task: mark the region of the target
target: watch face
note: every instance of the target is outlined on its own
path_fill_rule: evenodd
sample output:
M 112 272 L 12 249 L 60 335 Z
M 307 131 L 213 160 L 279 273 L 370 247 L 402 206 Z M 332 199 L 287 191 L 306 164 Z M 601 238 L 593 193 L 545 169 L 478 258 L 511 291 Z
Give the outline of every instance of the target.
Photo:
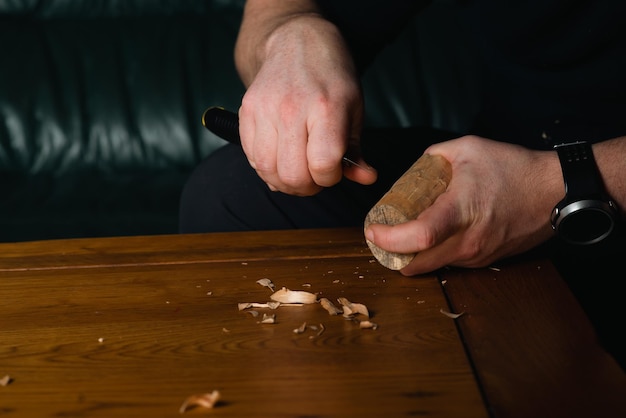
M 561 213 L 562 218 L 558 221 L 558 232 L 564 240 L 571 243 L 584 245 L 597 243 L 607 237 L 612 231 L 615 225 L 615 221 L 612 215 L 611 208 L 606 208 L 607 205 L 603 202 L 593 201 L 579 201 L 565 207 Z

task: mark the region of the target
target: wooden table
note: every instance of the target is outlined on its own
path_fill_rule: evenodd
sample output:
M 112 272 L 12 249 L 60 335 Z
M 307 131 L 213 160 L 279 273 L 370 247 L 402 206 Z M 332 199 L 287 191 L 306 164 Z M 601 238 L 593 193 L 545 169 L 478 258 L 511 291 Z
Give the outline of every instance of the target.
M 597 344 L 589 322 L 551 264 L 546 260 L 519 261 L 479 270 L 445 270 L 439 274 L 408 278 L 382 267 L 372 258 L 359 229 L 185 235 L 66 240 L 0 244 L 0 377 L 11 376 L 10 384 L 0 387 L 0 415 L 11 417 L 180 417 L 179 409 L 189 395 L 220 391 L 221 399 L 213 409 L 194 408 L 183 414 L 228 417 L 521 417 L 626 417 L 626 375 Z M 358 321 L 330 315 L 319 303 L 254 310 L 276 314 L 276 324 L 263 324 L 247 310 L 238 310 L 238 302 L 268 302 L 272 290 L 257 283 L 260 278 L 269 278 L 278 289 L 305 290 L 334 301 L 341 297 L 367 306 L 378 329 L 361 329 Z M 454 320 L 441 312 L 465 313 Z M 305 323 L 309 326 L 301 334 L 293 331 Z

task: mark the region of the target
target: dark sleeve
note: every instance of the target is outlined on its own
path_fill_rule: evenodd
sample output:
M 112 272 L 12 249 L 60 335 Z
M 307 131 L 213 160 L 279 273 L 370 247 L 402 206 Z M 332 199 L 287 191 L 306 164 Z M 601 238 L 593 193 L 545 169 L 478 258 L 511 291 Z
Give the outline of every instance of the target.
M 364 70 L 379 52 L 399 35 L 409 21 L 421 10 L 432 1 L 429 0 L 319 0 L 317 1 L 325 16 L 339 27 L 347 41 L 360 71 Z

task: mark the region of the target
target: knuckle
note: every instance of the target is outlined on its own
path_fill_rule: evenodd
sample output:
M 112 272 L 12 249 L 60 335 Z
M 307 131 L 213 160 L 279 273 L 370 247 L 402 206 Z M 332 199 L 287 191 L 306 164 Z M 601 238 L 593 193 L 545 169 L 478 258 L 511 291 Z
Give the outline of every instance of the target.
M 315 159 L 311 159 L 308 164 L 310 172 L 315 174 L 322 175 L 332 172 L 336 168 L 338 163 L 327 158 L 319 158 Z
M 482 254 L 482 247 L 478 241 L 473 241 L 460 246 L 458 255 L 460 260 L 464 260 L 462 261 L 467 262 L 474 260 Z

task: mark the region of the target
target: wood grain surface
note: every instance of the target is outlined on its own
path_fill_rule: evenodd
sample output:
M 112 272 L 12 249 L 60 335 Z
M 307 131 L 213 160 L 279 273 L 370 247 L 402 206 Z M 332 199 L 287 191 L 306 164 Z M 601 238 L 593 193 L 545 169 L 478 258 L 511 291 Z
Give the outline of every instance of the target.
M 527 260 L 501 263 L 492 269 L 463 270 L 459 269 L 446 270 L 442 275 L 445 288 L 453 309 L 467 313 L 456 320 L 459 326 L 495 417 L 523 418 L 528 417 L 590 417 L 615 418 L 626 417 L 626 374 L 600 346 L 593 328 L 579 304 L 552 264 L 544 260 Z
M 448 306 L 439 281 L 433 274 L 414 281 L 375 263 L 360 234 L 350 233 L 305 233 L 253 234 L 84 240 L 3 245 L 1 292 L 4 299 L 1 318 L 0 373 L 10 375 L 14 382 L 0 389 L 0 409 L 6 416 L 35 417 L 69 416 L 76 417 L 174 417 L 187 396 L 219 390 L 223 398 L 209 414 L 223 417 L 447 416 L 484 417 L 489 416 L 453 319 L 439 313 Z M 309 291 L 334 301 L 340 296 L 367 306 L 378 329 L 360 329 L 356 322 L 328 314 L 319 304 L 258 310 L 276 314 L 276 324 L 262 324 L 247 311 L 238 311 L 239 302 L 268 302 L 271 291 L 255 282 L 267 277 L 278 287 Z M 319 328 L 299 334 L 292 332 L 305 322 Z M 185 414 L 207 413 L 198 409 Z
M 583 312 L 550 263 L 544 260 L 526 260 L 499 265 L 497 269 L 445 269 L 437 274 L 408 278 L 377 263 L 368 249 L 360 228 L 352 229 L 184 235 L 48 241 L 0 245 L 0 379 L 8 374 L 13 382 L 0 388 L 0 414 L 9 417 L 175 417 L 187 396 L 219 390 L 222 398 L 213 410 L 194 409 L 183 414 L 230 417 L 416 417 L 623 417 L 626 403 L 626 375 L 600 347 Z M 255 281 L 267 277 L 278 287 L 309 291 L 334 301 L 340 296 L 367 305 L 377 329 L 360 329 L 357 322 L 328 314 L 319 304 L 256 310 L 277 315 L 275 324 L 262 324 L 246 310 L 238 311 L 239 302 L 266 302 L 272 292 Z M 440 310 L 465 313 L 454 320 Z M 304 323 L 318 328 L 294 333 Z

